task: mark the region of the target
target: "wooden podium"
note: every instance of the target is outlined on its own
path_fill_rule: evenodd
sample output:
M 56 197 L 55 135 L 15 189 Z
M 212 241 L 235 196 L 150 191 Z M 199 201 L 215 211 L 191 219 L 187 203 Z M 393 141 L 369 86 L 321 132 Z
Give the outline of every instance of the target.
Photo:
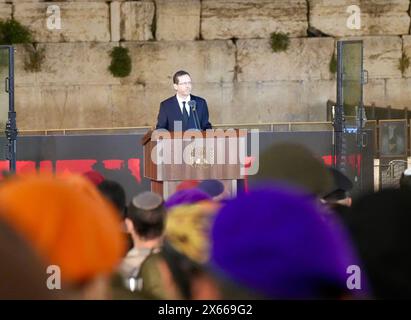
M 240 169 L 244 166 L 244 159 L 246 151 L 247 131 L 234 129 L 224 130 L 218 129 L 216 130 L 176 132 L 171 132 L 159 130 L 147 132 L 143 139 L 144 151 L 144 176 L 151 180 L 151 190 L 161 195 L 166 199 L 175 192 L 177 185 L 184 180 L 200 180 L 213 179 L 220 180 L 224 185 L 227 192 L 234 196 L 237 191 L 237 179 L 244 179 Z

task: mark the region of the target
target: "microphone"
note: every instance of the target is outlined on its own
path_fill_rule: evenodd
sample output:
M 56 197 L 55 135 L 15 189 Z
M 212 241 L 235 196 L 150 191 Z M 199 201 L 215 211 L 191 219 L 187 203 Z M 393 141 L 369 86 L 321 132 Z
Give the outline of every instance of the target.
M 196 109 L 196 101 L 194 100 L 190 100 L 188 103 L 189 106 L 193 114 L 194 120 L 196 127 L 196 129 L 201 130 L 200 122 L 198 116 Z
M 191 100 L 189 101 L 188 102 L 189 107 L 190 105 L 191 110 L 196 111 L 196 101 L 192 100 Z

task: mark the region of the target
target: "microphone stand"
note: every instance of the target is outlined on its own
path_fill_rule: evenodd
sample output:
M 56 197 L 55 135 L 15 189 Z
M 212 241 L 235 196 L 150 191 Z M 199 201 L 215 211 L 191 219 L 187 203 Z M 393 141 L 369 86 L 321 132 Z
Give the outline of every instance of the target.
M 190 104 L 189 102 L 189 104 L 191 108 L 191 110 L 193 114 L 194 120 L 196 126 L 196 130 L 197 129 L 201 131 L 201 128 L 199 119 L 196 109 L 195 102 L 193 101 L 195 103 Z

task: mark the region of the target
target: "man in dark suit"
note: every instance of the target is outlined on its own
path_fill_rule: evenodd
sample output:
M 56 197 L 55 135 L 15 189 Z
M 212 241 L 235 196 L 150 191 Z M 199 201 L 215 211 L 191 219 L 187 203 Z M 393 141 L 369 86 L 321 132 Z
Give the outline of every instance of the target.
M 161 102 L 157 122 L 156 129 L 166 129 L 169 131 L 176 131 L 180 128 L 177 127 L 175 122 L 179 121 L 182 124 L 181 129 L 184 131 L 192 129 L 206 130 L 212 127 L 209 121 L 209 115 L 207 103 L 205 99 L 192 95 L 191 94 L 192 85 L 191 78 L 188 72 L 184 71 L 177 71 L 173 77 L 173 85 L 177 94 Z

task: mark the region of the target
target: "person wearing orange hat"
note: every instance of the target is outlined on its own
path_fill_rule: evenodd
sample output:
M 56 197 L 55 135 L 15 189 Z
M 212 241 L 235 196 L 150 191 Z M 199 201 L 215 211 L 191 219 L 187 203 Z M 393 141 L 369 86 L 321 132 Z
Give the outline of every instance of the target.
M 113 207 L 86 178 L 75 175 L 56 176 L 38 174 L 30 176 L 11 178 L 0 185 L 0 217 L 15 229 L 34 249 L 46 265 L 55 265 L 61 270 L 61 289 L 67 293 L 67 298 L 88 298 L 97 299 L 109 297 L 108 292 L 109 277 L 120 261 L 125 249 L 125 242 L 122 234 L 120 221 Z

